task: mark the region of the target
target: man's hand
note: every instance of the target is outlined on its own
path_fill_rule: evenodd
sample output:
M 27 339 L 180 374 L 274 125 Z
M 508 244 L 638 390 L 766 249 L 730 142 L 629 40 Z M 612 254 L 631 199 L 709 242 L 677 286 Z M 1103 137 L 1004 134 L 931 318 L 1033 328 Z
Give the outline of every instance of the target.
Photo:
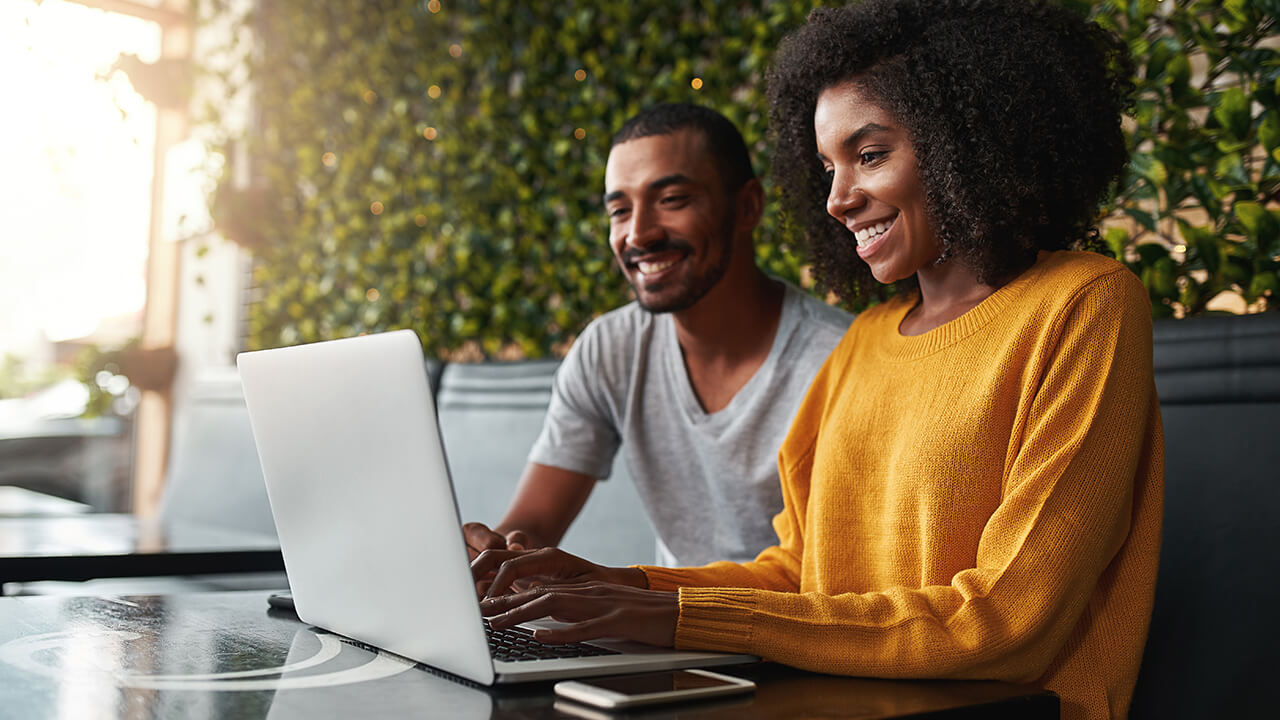
M 678 593 L 649 590 L 597 581 L 589 581 L 575 584 L 543 584 L 524 591 L 485 599 L 480 604 L 482 615 L 487 616 L 493 629 L 503 629 L 520 623 L 545 617 L 570 624 L 562 629 L 537 628 L 533 636 L 540 642 L 555 644 L 579 642 L 602 637 L 619 637 L 664 647 L 672 647 L 679 614 Z
M 503 535 L 498 533 L 481 523 L 475 522 L 470 522 L 463 525 L 464 538 L 468 548 L 469 559 L 473 561 L 484 551 L 489 549 L 518 551 L 531 549 L 532 545 L 526 533 L 519 530 L 513 530 Z
M 555 548 L 543 548 L 530 551 L 521 551 L 490 549 L 481 552 L 472 562 L 471 566 L 478 593 L 485 597 L 497 596 L 508 592 L 514 587 L 522 591 L 533 584 L 573 584 L 594 581 L 647 589 L 647 580 L 642 571 L 632 568 L 614 568 L 598 565 Z

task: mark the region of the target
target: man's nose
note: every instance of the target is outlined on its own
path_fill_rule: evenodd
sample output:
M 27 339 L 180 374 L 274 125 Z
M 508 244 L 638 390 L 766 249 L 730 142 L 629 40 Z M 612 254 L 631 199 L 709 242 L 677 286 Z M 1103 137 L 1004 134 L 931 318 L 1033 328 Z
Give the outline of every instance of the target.
M 628 233 L 627 244 L 634 247 L 643 248 L 653 245 L 665 237 L 665 232 L 657 220 L 655 213 L 644 209 L 637 208 L 633 210 Z

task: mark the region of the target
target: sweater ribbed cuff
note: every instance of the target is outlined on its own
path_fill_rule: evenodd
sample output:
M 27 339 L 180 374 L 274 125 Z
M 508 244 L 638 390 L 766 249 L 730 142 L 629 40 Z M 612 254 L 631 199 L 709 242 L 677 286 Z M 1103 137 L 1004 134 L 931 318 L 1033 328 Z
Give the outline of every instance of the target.
M 750 654 L 753 635 L 751 621 L 755 603 L 754 598 L 755 590 L 736 588 L 702 588 L 686 587 L 679 590 L 679 615 L 675 637 L 675 647 L 685 649 L 701 649 Z

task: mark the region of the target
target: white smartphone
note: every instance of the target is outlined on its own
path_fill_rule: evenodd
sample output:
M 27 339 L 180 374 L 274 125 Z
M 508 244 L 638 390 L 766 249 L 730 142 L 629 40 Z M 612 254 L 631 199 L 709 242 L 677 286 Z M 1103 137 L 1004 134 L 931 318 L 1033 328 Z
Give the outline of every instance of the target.
M 645 705 L 717 697 L 755 691 L 755 684 L 748 680 L 701 670 L 678 670 L 629 675 L 604 677 L 558 682 L 555 686 L 555 692 L 559 696 L 579 702 L 611 709 L 628 708 Z

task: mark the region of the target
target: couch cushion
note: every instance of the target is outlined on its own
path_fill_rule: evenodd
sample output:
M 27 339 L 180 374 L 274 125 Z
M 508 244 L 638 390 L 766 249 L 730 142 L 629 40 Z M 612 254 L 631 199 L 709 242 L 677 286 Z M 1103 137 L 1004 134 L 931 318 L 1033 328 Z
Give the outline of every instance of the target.
M 1154 365 L 1157 387 L 1162 407 L 1176 404 L 1280 402 L 1280 312 L 1244 316 L 1211 316 L 1182 320 L 1161 320 L 1154 324 Z
M 540 432 L 550 399 L 557 360 L 514 363 L 447 364 L 441 377 L 437 403 L 439 422 L 462 519 L 494 525 L 502 518 L 527 461 L 529 451 Z M 653 562 L 655 555 L 655 535 L 620 454 L 610 479 L 599 483 L 561 543 L 562 548 L 596 562 L 615 565 Z

